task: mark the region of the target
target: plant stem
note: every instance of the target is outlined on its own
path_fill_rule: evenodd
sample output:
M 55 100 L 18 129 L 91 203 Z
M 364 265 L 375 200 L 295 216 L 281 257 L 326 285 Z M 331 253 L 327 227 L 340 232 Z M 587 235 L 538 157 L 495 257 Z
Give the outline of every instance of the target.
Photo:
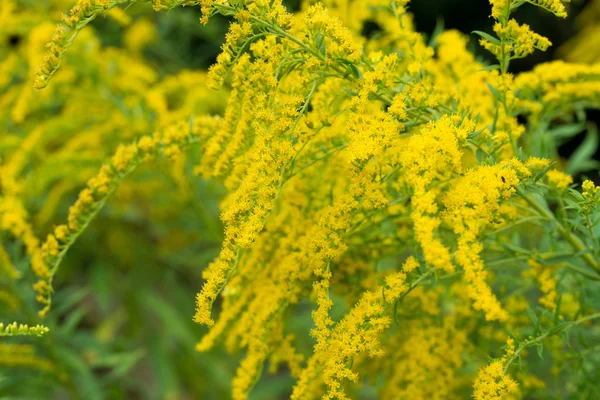
M 532 207 L 541 215 L 551 220 L 555 221 L 556 226 L 559 233 L 573 248 L 579 252 L 583 252 L 589 250 L 585 244 L 576 236 L 572 235 L 570 231 L 560 223 L 550 211 L 542 207 L 529 196 L 524 194 L 517 189 L 517 193 Z M 586 263 L 600 275 L 600 267 L 597 260 L 588 252 L 586 252 L 580 255 Z
M 595 313 L 571 322 L 567 324 L 564 328 L 554 332 L 551 330 L 539 336 L 521 343 L 519 347 L 515 351 L 513 355 L 508 360 L 505 365 L 504 369 L 504 373 L 506 373 L 510 365 L 519 357 L 521 352 L 525 349 L 533 346 L 539 343 L 547 337 L 552 336 L 559 333 L 571 328 L 572 327 L 594 319 L 600 318 L 600 313 Z

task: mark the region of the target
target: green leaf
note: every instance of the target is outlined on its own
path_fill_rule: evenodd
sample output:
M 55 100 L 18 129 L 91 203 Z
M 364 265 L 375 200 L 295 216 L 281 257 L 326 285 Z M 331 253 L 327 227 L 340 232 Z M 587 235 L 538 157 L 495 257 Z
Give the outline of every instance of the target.
M 540 207 L 544 209 L 548 212 L 549 215 L 553 214 L 553 213 L 550 209 L 546 200 L 541 193 L 532 193 L 531 195 L 531 199 Z
M 581 193 L 574 189 L 570 188 L 569 187 L 568 192 L 571 196 L 575 197 L 578 202 L 582 202 L 586 200 L 585 199 Z
M 500 65 L 498 64 L 493 64 L 488 66 L 487 66 L 479 70 L 480 71 L 484 71 L 495 70 L 500 69 Z
M 348 69 L 351 73 L 356 79 L 360 79 L 362 76 L 362 75 L 360 71 L 356 65 L 352 63 L 348 65 Z
M 570 326 L 570 324 L 566 322 L 564 322 L 558 324 L 552 328 L 550 330 L 548 333 L 549 336 L 552 336 L 557 334 L 563 331 L 568 327 Z
M 515 342 L 515 345 L 518 346 L 519 344 L 518 338 L 516 337 L 510 328 L 506 328 L 507 332 L 507 333 L 511 339 L 512 338 Z
M 94 367 L 103 367 L 112 369 L 110 376 L 113 378 L 122 378 L 145 356 L 146 352 L 142 349 L 137 349 L 129 352 L 115 353 L 106 355 L 97 360 L 93 364 Z
M 59 327 L 61 334 L 67 335 L 72 334 L 75 332 L 79 324 L 88 313 L 90 307 L 83 305 L 76 309 L 74 309 L 69 315 L 68 313 L 66 317 Z
M 544 178 L 545 177 L 547 172 L 550 168 L 549 167 L 545 167 L 542 169 L 534 175 L 531 179 L 533 182 L 537 182 Z
M 585 128 L 585 124 L 581 123 L 577 123 L 573 124 L 566 124 L 548 131 L 548 134 L 552 136 L 556 140 L 561 143 L 573 137 L 582 132 Z
M 354 76 L 354 78 L 358 79 L 362 78 L 362 75 L 358 67 L 352 62 L 346 59 L 338 59 L 338 61 L 345 65 L 346 65 L 346 76 L 350 76 L 350 75 Z
M 481 129 L 471 133 L 467 136 L 468 141 L 469 140 L 471 140 L 475 138 L 479 135 L 485 131 L 485 127 L 484 129 Z
M 88 399 L 90 400 L 103 399 L 104 397 L 101 390 L 101 386 L 97 379 L 89 368 L 88 364 L 84 360 L 78 353 L 66 347 L 55 347 L 55 352 L 64 365 L 66 366 L 73 382 L 82 398 Z
M 536 348 L 537 354 L 540 359 L 543 359 L 543 347 L 542 343 L 537 342 Z
M 315 46 L 322 55 L 325 56 L 326 54 L 326 49 L 325 38 L 323 34 L 319 33 L 315 36 Z
M 510 8 L 510 11 L 513 12 L 525 3 L 525 1 L 521 0 L 513 2 Z
M 188 126 L 190 127 L 188 128 L 190 133 L 193 132 L 194 124 L 195 115 L 193 114 L 192 114 L 189 119 Z
M 557 264 L 561 262 L 565 262 L 570 261 L 587 253 L 591 252 L 590 248 L 576 252 L 572 253 L 567 253 L 557 254 L 553 256 L 548 257 L 539 260 L 541 264 L 548 265 L 552 265 Z
M 479 165 L 480 164 L 482 163 L 484 154 L 482 149 L 480 148 L 479 147 L 476 151 L 476 157 L 478 161 Z
M 506 250 L 508 250 L 513 253 L 518 254 L 528 254 L 532 253 L 530 251 L 518 246 L 514 245 L 510 243 L 502 243 L 502 247 Z
M 575 174 L 597 168 L 600 164 L 598 161 L 593 159 L 593 157 L 598 147 L 599 141 L 597 129 L 590 127 L 583 142 L 581 144 L 569 159 L 569 161 L 566 172 L 570 174 Z
M 529 106 L 525 106 L 513 110 L 510 115 L 513 117 L 515 117 L 525 113 L 526 112 L 532 107 Z
M 503 97 L 501 92 L 499 91 L 489 83 L 486 83 L 489 89 L 495 98 L 500 102 L 502 102 L 503 101 Z
M 173 305 L 165 301 L 161 298 L 147 291 L 144 304 L 148 312 L 159 318 L 164 326 L 168 326 L 170 334 L 174 339 L 182 342 L 187 346 L 191 347 L 196 343 L 196 338 L 192 329 L 189 324 L 186 324 L 187 320 L 182 319 L 181 315 Z
M 475 30 L 471 33 L 478 35 L 483 38 L 487 40 L 491 43 L 498 46 L 500 45 L 500 43 L 499 39 L 496 38 L 487 33 L 481 31 Z
M 569 329 L 565 329 L 560 333 L 562 333 L 564 342 L 570 347 L 571 346 L 570 343 Z
M 534 312 L 531 308 L 528 307 L 527 309 L 527 313 L 529 317 L 536 326 L 538 323 L 538 319 Z
M 429 40 L 429 47 L 436 48 L 437 46 L 437 37 L 445 31 L 443 18 L 438 17 L 436 20 L 436 25 L 433 31 Z
M 54 309 L 54 313 L 57 315 L 62 315 L 68 312 L 71 308 L 75 306 L 83 300 L 83 298 L 89 295 L 90 291 L 88 287 L 84 287 L 69 291 L 65 290 L 57 297 L 61 300 L 57 301 L 57 305 Z

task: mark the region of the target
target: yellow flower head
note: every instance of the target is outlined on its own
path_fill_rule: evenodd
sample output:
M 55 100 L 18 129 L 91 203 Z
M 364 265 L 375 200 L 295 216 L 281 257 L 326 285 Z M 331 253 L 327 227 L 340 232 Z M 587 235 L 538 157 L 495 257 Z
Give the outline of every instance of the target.
M 565 173 L 555 169 L 550 169 L 546 174 L 549 186 L 556 189 L 560 191 L 566 189 L 569 185 L 573 183 L 573 178 L 569 175 Z
M 517 383 L 509 376 L 504 374 L 503 370 L 504 366 L 502 360 L 493 360 L 490 364 L 479 371 L 474 383 L 473 397 L 477 400 L 496 400 L 509 398 L 507 396 L 514 393 L 518 390 Z

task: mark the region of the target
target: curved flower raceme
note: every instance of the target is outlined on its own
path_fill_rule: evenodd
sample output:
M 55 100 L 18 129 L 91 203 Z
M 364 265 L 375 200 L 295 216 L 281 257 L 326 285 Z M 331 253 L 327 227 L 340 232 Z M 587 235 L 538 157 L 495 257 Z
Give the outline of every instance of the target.
M 87 227 L 96 215 L 102 208 L 107 200 L 115 191 L 123 180 L 145 161 L 150 159 L 159 153 L 171 158 L 177 157 L 181 151 L 193 143 L 197 143 L 207 131 L 212 130 L 218 122 L 209 118 L 195 121 L 191 126 L 185 123 L 175 124 L 151 136 L 143 136 L 135 143 L 127 145 L 120 145 L 108 164 L 103 165 L 97 175 L 88 180 L 87 187 L 80 192 L 77 200 L 74 205 L 70 207 L 66 223 L 56 226 L 53 233 L 49 234 L 39 250 L 47 268 L 47 273 L 41 276 L 37 275 L 40 279 L 33 287 L 38 294 L 37 301 L 46 306 L 39 312 L 44 317 L 51 308 L 52 280 L 65 254 Z

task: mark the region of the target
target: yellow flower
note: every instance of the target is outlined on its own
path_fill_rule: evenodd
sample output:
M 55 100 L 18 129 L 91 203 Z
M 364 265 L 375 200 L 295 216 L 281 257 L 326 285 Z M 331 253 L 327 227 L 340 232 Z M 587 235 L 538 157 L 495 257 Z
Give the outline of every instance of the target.
M 17 324 L 17 322 L 14 322 L 5 326 L 3 323 L 0 323 L 0 336 L 17 336 L 26 335 L 42 336 L 50 330 L 48 328 L 40 325 L 33 326 L 29 326 L 24 324 Z
M 499 19 L 501 15 L 503 15 L 506 11 L 507 7 L 511 4 L 512 0 L 490 0 L 490 4 L 492 5 L 492 17 L 496 19 Z
M 493 360 L 490 364 L 479 371 L 474 383 L 474 388 L 473 397 L 477 400 L 489 400 L 504 399 L 508 398 L 508 395 L 515 393 L 517 390 L 517 383 L 509 376 L 505 375 L 503 371 L 504 366 L 502 360 Z
M 569 185 L 573 183 L 573 178 L 569 175 L 561 171 L 554 169 L 550 169 L 546 174 L 548 181 L 549 186 L 554 188 L 558 190 L 562 190 L 566 189 Z
M 549 11 L 559 17 L 566 18 L 567 14 L 565 6 L 563 3 L 571 1 L 569 0 L 526 0 L 530 3 L 536 5 Z
M 308 361 L 308 366 L 301 373 L 291 397 L 293 399 L 305 398 L 316 376 L 321 376 L 327 388 L 325 398 L 346 398 L 342 382 L 348 380 L 354 382 L 358 381 L 358 374 L 348 367 L 348 362 L 362 353 L 366 353 L 371 357 L 381 357 L 384 353 L 379 344 L 379 334 L 390 325 L 391 320 L 385 313 L 385 305 L 394 303 L 409 288 L 406 284 L 406 273 L 403 265 L 403 270 L 390 275 L 386 279 L 383 297 L 380 289 L 366 292 L 345 317 L 333 327 L 327 337 L 322 338 L 323 342 L 316 344 L 314 353 Z M 415 260 L 410 258 L 404 264 L 409 270 L 414 269 Z
M 585 199 L 592 201 L 596 200 L 596 195 L 600 190 L 600 186 L 596 186 L 591 180 L 585 180 L 582 185 L 582 193 Z
M 550 160 L 545 158 L 531 157 L 529 157 L 526 162 L 525 165 L 529 168 L 540 168 L 546 167 L 550 165 Z

